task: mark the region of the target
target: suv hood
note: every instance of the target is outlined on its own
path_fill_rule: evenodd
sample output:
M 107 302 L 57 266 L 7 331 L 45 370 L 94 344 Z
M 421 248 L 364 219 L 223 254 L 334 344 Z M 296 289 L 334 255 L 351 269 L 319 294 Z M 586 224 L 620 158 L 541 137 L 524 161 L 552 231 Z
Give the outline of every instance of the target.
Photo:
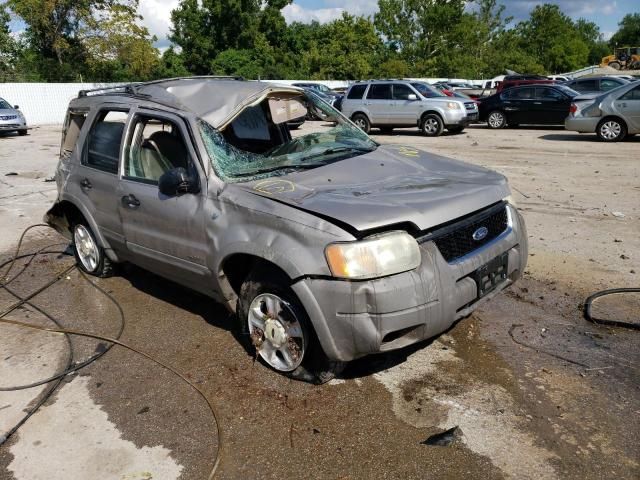
M 511 194 L 505 177 L 493 171 L 455 160 L 419 151 L 411 147 L 389 145 L 380 147 L 373 152 L 313 169 L 283 176 L 230 185 L 292 206 L 346 224 L 360 232 L 390 225 L 409 222 L 420 230 L 426 230 L 483 208 L 501 200 Z

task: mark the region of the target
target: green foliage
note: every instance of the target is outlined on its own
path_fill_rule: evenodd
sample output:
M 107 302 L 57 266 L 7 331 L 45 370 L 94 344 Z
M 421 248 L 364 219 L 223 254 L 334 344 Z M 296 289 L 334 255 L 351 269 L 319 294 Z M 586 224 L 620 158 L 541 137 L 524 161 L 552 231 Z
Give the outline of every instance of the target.
M 617 46 L 620 47 L 636 47 L 640 46 L 640 13 L 635 13 L 631 14 L 627 14 L 618 25 L 619 29 L 611 38 L 609 44 L 612 48 Z
M 614 44 L 640 46 L 640 14 L 628 14 L 620 23 L 620 28 L 607 46 L 597 25 L 582 18 L 575 22 L 556 5 L 546 4 L 535 6 L 528 19 L 513 26 L 498 0 L 378 0 L 379 12 L 372 18 L 344 14 L 330 23 L 286 23 L 281 10 L 293 0 L 181 0 L 171 15 L 173 23 L 170 38 L 174 45 L 161 55 L 153 45 L 156 40 L 139 22 L 138 0 L 5 0 L 0 6 L 0 79 L 36 81 L 132 81 L 197 74 L 240 75 L 247 78 L 346 79 L 416 77 L 490 78 L 509 69 L 524 73 L 559 73 L 599 63 Z M 19 41 L 12 37 L 8 28 L 9 12 L 26 23 L 26 30 Z
M 16 71 L 21 71 L 29 80 L 62 81 L 92 80 L 107 81 L 119 81 L 131 78 L 142 79 L 151 78 L 158 62 L 158 52 L 152 45 L 155 40 L 146 29 L 138 25 L 138 0 L 7 0 L 5 5 L 26 23 L 25 46 L 16 62 Z
M 545 4 L 534 7 L 531 13 L 529 20 L 519 23 L 516 29 L 523 41 L 519 45 L 539 61 L 548 72 L 555 73 L 570 71 L 586 66 L 589 55 L 589 47 L 584 39 L 584 35 L 576 26 L 570 17 L 563 13 L 557 5 Z

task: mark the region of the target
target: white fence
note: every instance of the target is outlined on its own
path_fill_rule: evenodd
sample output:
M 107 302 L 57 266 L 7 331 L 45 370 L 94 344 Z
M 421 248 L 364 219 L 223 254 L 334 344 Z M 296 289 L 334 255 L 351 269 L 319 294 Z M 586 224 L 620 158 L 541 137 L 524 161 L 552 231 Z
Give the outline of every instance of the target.
M 57 124 L 62 124 L 70 100 L 76 97 L 79 90 L 103 87 L 110 84 L 80 83 L 0 83 L 0 96 L 12 105 L 18 105 L 26 117 L 28 125 Z

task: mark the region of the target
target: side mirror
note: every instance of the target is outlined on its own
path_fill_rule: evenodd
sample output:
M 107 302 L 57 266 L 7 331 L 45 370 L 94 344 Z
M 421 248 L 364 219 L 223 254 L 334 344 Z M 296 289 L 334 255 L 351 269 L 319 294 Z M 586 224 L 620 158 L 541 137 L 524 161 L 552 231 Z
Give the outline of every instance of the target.
M 19 106 L 18 105 L 14 105 L 14 109 L 18 110 L 19 108 Z
M 160 193 L 161 193 L 167 196 L 174 196 L 189 193 L 197 193 L 199 190 L 198 182 L 190 176 L 186 169 L 182 167 L 178 167 L 167 171 L 160 176 L 158 185 Z
M 418 100 L 418 98 L 416 94 L 408 94 L 407 99 L 410 101 L 414 101 Z

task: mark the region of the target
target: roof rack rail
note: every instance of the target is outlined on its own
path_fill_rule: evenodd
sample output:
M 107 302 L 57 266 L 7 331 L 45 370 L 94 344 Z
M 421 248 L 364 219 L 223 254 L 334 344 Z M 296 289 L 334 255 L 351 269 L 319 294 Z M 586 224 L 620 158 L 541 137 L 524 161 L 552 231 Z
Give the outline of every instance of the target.
M 122 93 L 131 94 L 135 93 L 133 88 L 135 84 L 126 84 L 124 85 L 112 86 L 108 87 L 104 87 L 92 89 L 83 89 L 78 92 L 78 98 L 86 97 L 90 94 L 99 94 L 96 92 L 106 92 L 104 93 L 111 92 L 122 91 Z
M 178 80 L 203 79 L 235 80 L 244 81 L 245 77 L 240 76 L 202 75 L 196 76 L 186 76 L 161 79 L 145 82 L 138 82 L 121 85 L 89 89 L 80 90 L 77 97 L 85 97 L 91 94 L 99 94 L 112 92 L 115 93 L 122 93 L 130 95 L 136 95 L 136 87 L 140 87 L 146 85 L 151 85 L 164 82 Z

